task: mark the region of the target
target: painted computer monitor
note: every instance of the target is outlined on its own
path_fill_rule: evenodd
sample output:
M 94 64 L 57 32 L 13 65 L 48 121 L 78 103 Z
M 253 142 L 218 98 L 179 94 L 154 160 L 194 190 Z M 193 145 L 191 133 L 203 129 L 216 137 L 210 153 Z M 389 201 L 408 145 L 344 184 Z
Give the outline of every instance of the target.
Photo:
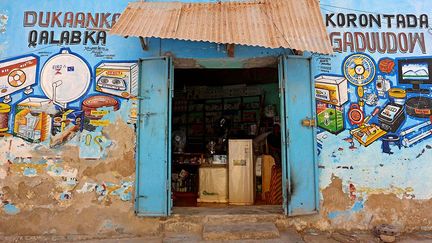
M 408 92 L 419 93 L 430 93 L 429 89 L 425 89 L 420 87 L 420 85 L 425 84 L 432 84 L 431 69 L 432 71 L 432 58 L 416 58 L 414 59 L 408 58 L 406 59 L 398 59 L 397 64 L 398 62 L 398 80 L 399 84 L 411 84 L 413 87 L 405 90 Z

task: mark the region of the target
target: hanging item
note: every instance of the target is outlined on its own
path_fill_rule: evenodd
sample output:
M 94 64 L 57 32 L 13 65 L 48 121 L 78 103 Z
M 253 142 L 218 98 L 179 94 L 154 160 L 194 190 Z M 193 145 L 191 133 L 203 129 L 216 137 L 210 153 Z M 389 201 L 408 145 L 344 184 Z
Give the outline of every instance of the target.
M 359 106 L 362 111 L 364 104 L 363 96 L 364 98 L 364 86 L 368 84 L 374 80 L 376 72 L 376 66 L 372 58 L 364 54 L 355 54 L 348 56 L 343 65 L 343 73 L 345 77 L 349 82 L 357 87 L 357 94 L 359 98 Z
M 264 115 L 268 118 L 273 118 L 275 116 L 276 112 L 276 110 L 275 105 L 267 105 L 264 109 Z
M 173 138 L 174 152 L 181 153 L 183 153 L 185 148 L 186 142 L 186 135 L 184 131 L 174 131 L 173 134 Z

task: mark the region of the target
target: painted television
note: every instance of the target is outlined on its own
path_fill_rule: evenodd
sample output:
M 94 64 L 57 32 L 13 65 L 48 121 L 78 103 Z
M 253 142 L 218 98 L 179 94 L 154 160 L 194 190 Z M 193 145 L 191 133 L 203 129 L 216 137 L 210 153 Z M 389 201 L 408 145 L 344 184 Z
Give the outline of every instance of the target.
M 427 93 L 431 92 L 427 89 L 420 88 L 420 84 L 432 84 L 431 70 L 432 68 L 432 59 L 428 58 L 419 58 L 417 59 L 398 59 L 398 80 L 400 84 L 410 84 L 414 87 L 406 90 L 407 92 L 420 93 Z

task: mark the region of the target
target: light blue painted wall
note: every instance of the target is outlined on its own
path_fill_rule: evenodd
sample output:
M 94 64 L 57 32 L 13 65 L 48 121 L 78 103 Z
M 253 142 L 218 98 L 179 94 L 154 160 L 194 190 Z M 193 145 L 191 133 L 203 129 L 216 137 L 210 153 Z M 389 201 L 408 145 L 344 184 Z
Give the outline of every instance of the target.
M 383 147 L 383 136 L 377 139 L 368 146 L 361 145 L 350 133 L 358 125 L 352 125 L 348 118 L 350 105 L 359 102 L 359 97 L 356 91 L 356 86 L 348 82 L 348 89 L 344 92 L 350 98 L 342 105 L 345 110 L 343 122 L 345 127 L 337 136 L 321 128 L 318 137 L 320 152 L 319 162 L 320 168 L 320 186 L 322 190 L 331 183 L 333 175 L 343 180 L 343 190 L 355 201 L 362 203 L 372 194 L 387 193 L 393 193 L 400 198 L 428 199 L 432 197 L 432 190 L 427 185 L 432 179 L 432 148 L 432 136 L 428 136 L 417 143 L 399 148 L 390 144 L 391 154 Z M 428 27 L 398 28 L 393 20 L 391 28 L 387 27 L 388 22 L 382 18 L 383 26 L 380 28 L 376 26 L 363 28 L 359 27 L 327 27 L 329 34 L 336 32 L 344 33 L 349 32 L 374 33 L 394 33 L 403 37 L 405 32 L 409 39 L 410 33 L 419 35 L 424 43 L 425 50 L 422 51 L 418 42 L 412 52 L 403 53 L 399 48 L 395 53 L 372 51 L 360 51 L 361 55 L 371 61 L 376 73 L 369 84 L 364 86 L 365 94 L 379 94 L 376 85 L 378 76 L 381 76 L 389 81 L 391 87 L 405 90 L 412 85 L 401 84 L 399 80 L 397 60 L 402 58 L 417 57 L 430 61 L 432 57 L 431 9 L 432 5 L 431 1 L 381 1 L 325 0 L 321 2 L 323 20 L 326 21 L 326 14 L 354 14 L 358 16 L 362 14 L 414 14 L 418 19 L 422 13 L 428 16 Z M 315 76 L 326 75 L 346 77 L 343 72 L 344 60 L 359 51 L 348 48 L 345 52 L 336 52 L 325 62 L 326 57 L 315 56 Z M 403 131 L 409 128 L 426 122 L 430 119 L 429 115 L 422 118 L 407 114 L 405 104 L 403 108 L 406 117 L 396 131 L 387 133 L 402 138 L 412 138 L 423 132 L 431 131 L 431 126 L 424 127 L 415 133 L 403 136 Z M 376 103 L 364 106 L 365 117 L 371 114 L 375 108 L 383 109 L 391 100 L 386 92 L 385 96 L 380 97 Z M 396 64 L 390 71 L 380 68 L 379 62 L 385 58 Z M 353 215 L 349 208 L 348 213 L 344 213 L 336 217 L 332 217 L 333 222 L 342 222 Z M 408 93 L 405 101 L 413 97 L 421 96 L 428 100 L 432 98 L 431 94 Z M 370 120 L 370 124 L 382 125 L 377 116 Z M 333 46 L 337 49 L 339 40 L 336 36 L 333 40 Z M 431 91 L 431 84 L 421 86 Z M 366 222 L 373 215 L 368 215 Z

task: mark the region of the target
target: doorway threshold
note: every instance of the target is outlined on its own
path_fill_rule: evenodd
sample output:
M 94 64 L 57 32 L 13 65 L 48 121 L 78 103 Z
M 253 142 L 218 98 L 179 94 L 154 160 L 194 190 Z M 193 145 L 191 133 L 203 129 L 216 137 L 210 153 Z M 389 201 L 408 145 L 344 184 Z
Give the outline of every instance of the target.
M 190 207 L 173 207 L 172 215 L 187 216 L 198 216 L 221 215 L 280 215 L 285 214 L 281 205 L 266 205 L 240 206 L 221 204 L 223 205 L 212 206 Z

